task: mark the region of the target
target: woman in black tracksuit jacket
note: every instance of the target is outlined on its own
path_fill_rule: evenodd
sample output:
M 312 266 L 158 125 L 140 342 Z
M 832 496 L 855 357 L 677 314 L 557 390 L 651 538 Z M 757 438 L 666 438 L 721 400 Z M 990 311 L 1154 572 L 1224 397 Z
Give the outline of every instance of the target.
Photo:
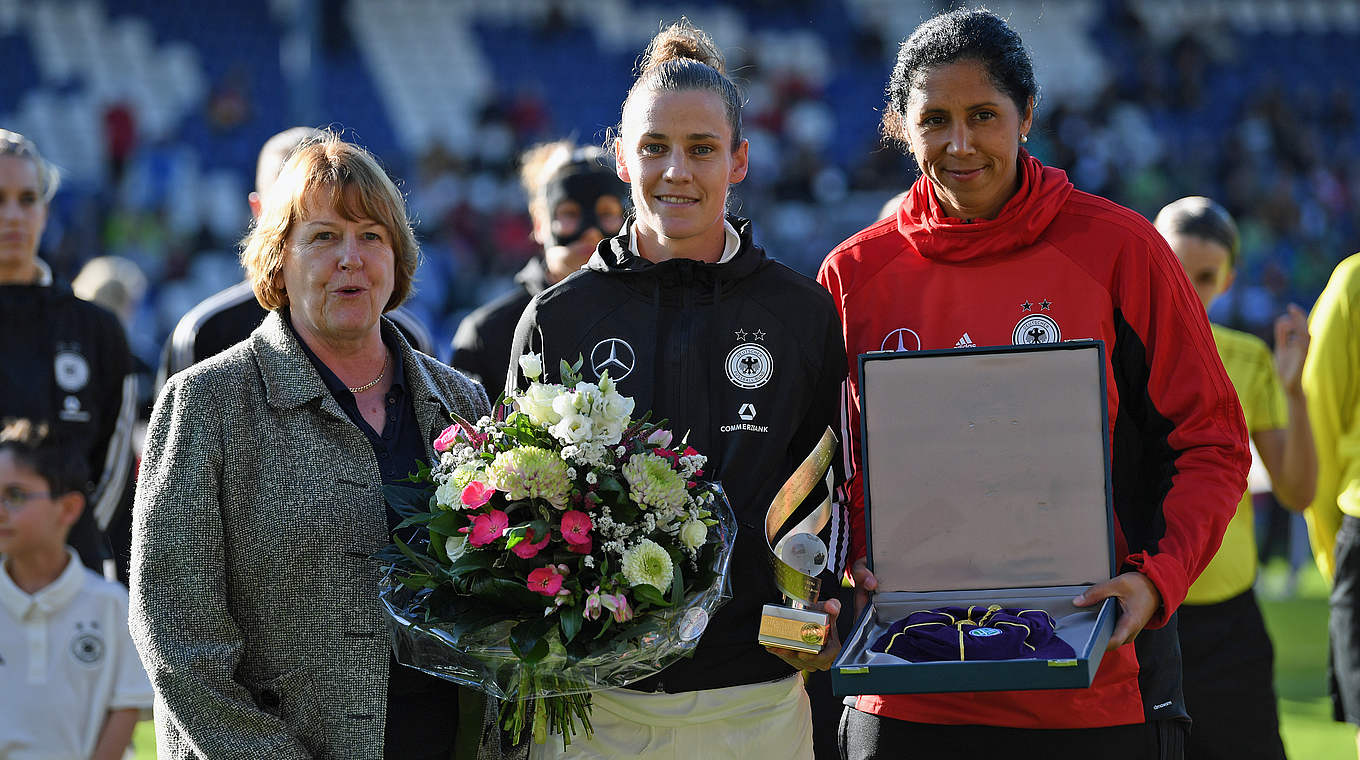
M 509 381 L 522 386 L 516 359 L 524 353 L 541 353 L 547 369 L 582 358 L 582 377 L 593 382 L 607 370 L 622 394 L 634 397 L 638 413 L 649 410 L 709 460 L 703 477 L 721 481 L 740 524 L 732 566 L 733 599 L 713 617 L 694 656 L 626 689 L 595 694 L 594 739 L 573 741 L 566 754 L 648 757 L 648 746 L 699 750 L 707 757 L 780 751 L 780 757 L 812 757 L 807 702 L 795 669 L 826 669 L 840 644 L 832 642 L 819 658 L 757 644 L 761 605 L 779 602 L 763 538 L 765 513 L 775 493 L 838 416 L 839 395 L 846 372 L 843 343 L 834 305 L 813 281 L 768 258 L 753 241 L 750 221 L 725 215 L 727 188 L 745 176 L 747 146 L 740 136 L 740 100 L 707 36 L 683 21 L 658 35 L 649 48 L 643 71 L 625 103 L 615 150 L 620 177 L 631 185 L 634 213 L 618 235 L 602 242 L 586 267 L 533 298 L 518 324 Z M 689 724 L 662 729 L 649 716 L 652 703 L 665 712 L 667 696 L 678 694 L 697 699 Z M 740 727 L 722 722 L 730 712 L 741 712 Z M 834 546 L 844 531 L 837 522 L 830 537 Z M 746 750 L 742 742 L 765 743 L 762 750 Z M 653 739 L 634 741 L 642 725 Z

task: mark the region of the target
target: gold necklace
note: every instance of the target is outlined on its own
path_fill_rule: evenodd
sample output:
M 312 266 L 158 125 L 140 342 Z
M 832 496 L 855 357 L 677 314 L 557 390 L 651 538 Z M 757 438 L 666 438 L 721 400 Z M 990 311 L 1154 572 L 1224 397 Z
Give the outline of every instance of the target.
M 378 384 L 383 378 L 388 367 L 390 359 L 390 354 L 384 349 L 384 363 L 379 375 L 370 382 L 359 387 L 346 387 L 351 393 L 356 394 L 369 390 Z

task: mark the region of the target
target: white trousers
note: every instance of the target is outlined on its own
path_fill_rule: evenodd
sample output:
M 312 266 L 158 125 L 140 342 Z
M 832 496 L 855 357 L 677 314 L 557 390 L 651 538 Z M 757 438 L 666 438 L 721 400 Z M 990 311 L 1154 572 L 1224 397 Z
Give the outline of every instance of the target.
M 579 733 L 564 751 L 560 736 L 551 735 L 545 745 L 534 745 L 530 754 L 531 760 L 700 760 L 726 758 L 737 760 L 812 760 L 813 747 L 810 705 L 800 674 L 779 681 L 678 694 L 648 693 L 617 689 L 593 693 L 593 739 Z

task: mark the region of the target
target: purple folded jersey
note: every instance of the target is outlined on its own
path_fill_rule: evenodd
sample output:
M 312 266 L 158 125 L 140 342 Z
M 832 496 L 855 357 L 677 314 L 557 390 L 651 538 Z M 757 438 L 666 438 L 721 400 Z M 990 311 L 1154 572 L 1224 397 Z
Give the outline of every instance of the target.
M 1054 622 L 1046 611 L 1012 609 L 993 604 L 988 606 L 950 607 L 915 612 L 896 622 L 871 647 L 871 651 L 884 652 L 913 662 L 1027 659 L 1070 659 L 1076 656 L 1072 647 L 1056 635 Z

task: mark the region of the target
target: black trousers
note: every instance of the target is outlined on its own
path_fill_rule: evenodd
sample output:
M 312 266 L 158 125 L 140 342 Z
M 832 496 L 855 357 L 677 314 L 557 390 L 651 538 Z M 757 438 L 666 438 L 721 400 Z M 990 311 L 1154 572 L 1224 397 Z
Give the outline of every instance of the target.
M 1189 760 L 1284 760 L 1285 752 L 1279 733 L 1276 697 L 1273 688 L 1273 648 L 1253 591 L 1249 590 L 1224 602 L 1210 605 L 1183 605 L 1178 609 L 1183 673 L 1183 690 L 1187 709 L 1193 722 L 1185 754 Z
M 1335 720 L 1360 726 L 1360 519 L 1346 514 L 1336 536 L 1335 555 L 1335 576 L 1329 601 L 1329 679 Z
M 943 757 L 1027 758 L 1099 760 L 1183 760 L 1187 722 L 1171 720 L 1102 728 L 1045 730 L 986 726 L 921 724 L 880 717 L 845 707 L 840 726 L 841 753 L 845 760 L 937 760 Z

